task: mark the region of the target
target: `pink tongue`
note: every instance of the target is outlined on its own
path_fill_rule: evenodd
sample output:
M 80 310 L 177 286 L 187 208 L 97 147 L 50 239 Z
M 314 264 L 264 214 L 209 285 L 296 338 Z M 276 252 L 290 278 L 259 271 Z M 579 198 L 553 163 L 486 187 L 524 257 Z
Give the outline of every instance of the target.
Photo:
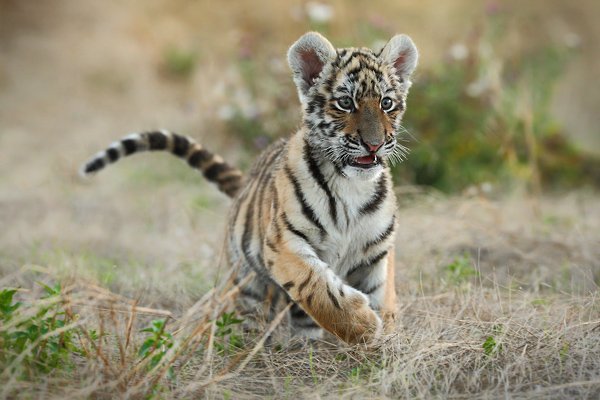
M 356 158 L 356 163 L 361 164 L 371 164 L 375 162 L 375 155 L 368 155 L 370 156 L 365 156 Z

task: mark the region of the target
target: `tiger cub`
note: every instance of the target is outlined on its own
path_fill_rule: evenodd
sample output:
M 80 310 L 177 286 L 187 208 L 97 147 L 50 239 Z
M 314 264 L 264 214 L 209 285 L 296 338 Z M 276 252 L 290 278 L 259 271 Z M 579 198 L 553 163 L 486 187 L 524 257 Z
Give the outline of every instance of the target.
M 276 304 L 292 303 L 289 316 L 293 334 L 317 338 L 326 330 L 348 343 L 370 342 L 382 332 L 383 321 L 388 325 L 394 320 L 396 301 L 394 278 L 394 236 L 396 203 L 388 164 L 405 156 L 407 149 L 397 141 L 412 75 L 417 63 L 418 53 L 413 41 L 406 35 L 395 35 L 379 53 L 366 48 L 335 49 L 327 39 L 318 33 L 310 32 L 302 36 L 288 51 L 288 59 L 303 110 L 302 127 L 288 139 L 279 140 L 265 150 L 247 176 L 190 138 L 165 131 L 156 131 L 129 135 L 96 155 L 82 168 L 85 174 L 93 173 L 125 156 L 142 151 L 164 150 L 184 159 L 190 166 L 198 169 L 223 192 L 233 199 L 226 235 L 229 265 L 236 270 L 237 282 L 243 282 L 239 304 L 244 312 L 272 309 Z

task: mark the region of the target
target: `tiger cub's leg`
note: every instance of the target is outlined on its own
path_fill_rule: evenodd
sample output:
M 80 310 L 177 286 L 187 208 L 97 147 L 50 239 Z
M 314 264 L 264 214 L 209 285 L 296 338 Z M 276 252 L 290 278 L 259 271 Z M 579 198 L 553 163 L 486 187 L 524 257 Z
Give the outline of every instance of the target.
M 369 303 L 372 308 L 377 311 L 383 320 L 385 331 L 390 333 L 394 328 L 394 323 L 396 315 L 396 301 L 394 259 L 394 249 L 393 247 L 375 256 L 374 263 L 361 263 L 355 268 L 351 268 L 347 276 L 347 280 L 349 284 L 369 297 Z
M 237 312 L 243 320 L 242 328 L 247 332 L 262 332 L 265 324 L 273 319 L 285 298 L 284 292 L 270 280 L 255 276 L 249 279 L 246 278 L 247 274 L 239 272 L 233 282 L 239 286 L 239 291 L 236 301 L 236 308 Z
M 294 240 L 282 241 L 275 251 L 271 249 L 266 252 L 271 275 L 287 292 L 291 300 L 297 304 L 316 322 L 323 328 L 348 343 L 360 343 L 369 342 L 379 335 L 382 329 L 382 324 L 380 319 L 370 307 L 368 297 L 357 290 L 347 285 L 322 261 L 313 253 L 307 250 L 307 246 Z
M 384 298 L 381 311 L 381 315 L 384 323 L 384 328 L 386 333 L 392 333 L 396 327 L 395 325 L 397 316 L 397 299 L 395 283 L 395 251 L 393 247 L 388 253 L 387 262 L 387 271 L 386 282 L 384 292 Z

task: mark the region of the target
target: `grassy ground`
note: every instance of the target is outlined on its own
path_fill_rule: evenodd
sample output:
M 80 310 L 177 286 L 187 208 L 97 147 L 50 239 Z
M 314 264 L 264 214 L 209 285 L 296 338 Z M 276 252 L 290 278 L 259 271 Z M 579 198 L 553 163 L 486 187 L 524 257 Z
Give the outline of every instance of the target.
M 520 192 L 450 195 L 409 187 L 398 188 L 400 207 L 396 257 L 399 318 L 397 330 L 374 349 L 349 348 L 338 343 L 297 343 L 285 335 L 285 320 L 264 328 L 273 330 L 272 338 L 242 335 L 230 304 L 236 290 L 228 285 L 222 245 L 224 218 L 229 201 L 184 165 L 166 156 L 140 156 L 112 167 L 90 181 L 80 181 L 75 172 L 85 158 L 124 132 L 165 126 L 191 135 L 243 165 L 251 158 L 240 145 L 247 139 L 226 134 L 228 123 L 223 121 L 232 104 L 251 116 L 244 87 L 285 103 L 296 102 L 291 80 L 248 88 L 247 76 L 283 76 L 281 55 L 291 40 L 311 26 L 295 14 L 299 9 L 264 0 L 271 13 L 230 5 L 216 7 L 211 2 L 148 2 L 142 7 L 131 2 L 84 3 L 65 0 L 34 5 L 8 1 L 0 5 L 0 108 L 0 291 L 0 398 L 255 398 L 261 396 L 275 398 L 597 398 L 600 394 L 600 200 L 598 192 L 586 190 L 531 197 Z M 404 25 L 422 47 L 425 67 L 450 44 L 446 30 L 428 29 L 447 22 L 447 30 L 461 34 L 462 19 L 477 13 L 463 6 L 415 6 L 413 2 L 398 2 L 391 11 L 384 2 L 372 2 L 376 15 L 402 15 Z M 364 13 L 333 2 L 338 18 L 327 28 L 334 37 L 365 37 L 340 21 L 361 21 Z M 237 68 L 231 62 L 253 54 L 262 64 Z M 297 115 L 275 116 L 288 122 Z
M 208 211 L 195 211 L 194 202 L 186 206 L 185 180 L 169 184 L 170 190 L 182 188 L 174 215 L 182 220 L 172 232 L 173 215 L 156 216 L 155 208 L 139 209 L 124 222 L 110 222 L 116 210 L 98 208 L 89 226 L 111 224 L 137 230 L 135 241 L 119 240 L 121 228 L 103 244 L 46 243 L 14 253 L 4 247 L 2 287 L 19 287 L 14 299 L 23 303 L 3 324 L 4 346 L 3 396 L 31 397 L 143 397 L 153 393 L 158 397 L 250 398 L 255 396 L 324 398 L 385 397 L 429 398 L 433 397 L 593 398 L 600 393 L 600 306 L 597 288 L 600 275 L 598 239 L 600 209 L 597 195 L 582 193 L 551 199 L 525 200 L 519 197 L 498 201 L 475 198 L 445 198 L 432 194 L 412 194 L 401 209 L 397 250 L 400 317 L 396 332 L 371 351 L 324 343 L 303 344 L 287 340 L 284 319 L 266 344 L 263 336 L 243 336 L 233 318 L 228 318 L 235 289 L 222 284 L 213 289 L 216 275 L 222 274 L 220 245 L 198 233 Z M 29 331 L 27 345 L 13 355 L 14 333 Z M 61 207 L 63 212 L 76 215 L 82 200 Z M 206 252 L 188 260 L 185 252 L 204 247 Z M 147 331 L 153 321 L 167 321 Z M 53 288 L 60 283 L 60 290 L 48 291 L 43 285 Z M 77 236 L 93 235 L 94 228 Z

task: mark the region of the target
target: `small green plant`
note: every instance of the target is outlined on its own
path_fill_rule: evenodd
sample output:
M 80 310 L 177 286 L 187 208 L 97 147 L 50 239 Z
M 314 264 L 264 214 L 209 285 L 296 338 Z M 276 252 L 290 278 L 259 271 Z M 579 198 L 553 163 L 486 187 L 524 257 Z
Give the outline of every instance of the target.
M 371 382 L 373 377 L 378 375 L 378 372 L 386 369 L 386 362 L 383 360 L 365 359 L 357 364 L 353 364 L 350 369 L 345 371 L 346 383 L 353 387 L 363 387 L 366 383 Z
M 237 330 L 233 329 L 244 321 L 236 317 L 234 312 L 230 312 L 228 313 L 223 313 L 219 319 L 215 323 L 217 328 L 215 335 L 217 339 L 215 342 L 215 347 L 219 354 L 230 354 L 234 351 L 243 347 L 243 339 Z
M 348 376 L 351 382 L 355 383 L 359 383 L 361 378 L 362 368 L 359 366 L 352 368 L 349 373 Z
M 559 354 L 561 362 L 565 362 L 569 354 L 570 347 L 570 343 L 567 341 L 565 341 L 561 347 Z
M 138 354 L 142 359 L 146 359 L 150 357 L 150 361 L 148 365 L 148 369 L 152 369 L 158 365 L 170 348 L 172 348 L 174 344 L 173 336 L 165 330 L 167 319 L 162 320 L 153 320 L 149 326 L 141 330 L 142 332 L 151 334 L 143 343 L 138 352 Z M 174 371 L 172 366 L 167 370 L 167 375 L 170 379 L 174 379 Z
M 0 293 L 0 318 L 3 322 L 7 322 L 11 320 L 14 312 L 21 306 L 20 302 L 13 303 L 13 299 L 14 295 L 17 291 L 16 289 L 3 289 Z
M 66 329 L 68 325 L 74 322 L 77 316 L 66 311 L 62 300 L 61 285 L 50 286 L 40 283 L 45 293 L 40 303 L 25 304 L 13 301 L 17 290 L 12 288 L 7 288 L 0 290 L 0 320 L 2 324 L 0 328 L 0 364 L 4 365 L 11 364 L 14 360 L 21 359 L 13 369 L 20 368 L 23 375 L 30 376 L 37 372 L 48 373 L 59 368 L 70 368 L 72 364 L 70 357 L 71 353 L 81 354 L 82 350 L 76 345 L 75 340 L 77 332 L 76 328 Z
M 465 253 L 459 257 L 455 258 L 454 261 L 444 267 L 446 274 L 447 280 L 455 285 L 459 285 L 469 280 L 471 277 L 478 276 L 478 272 L 473 266 L 473 261 L 468 253 Z
M 493 336 L 488 336 L 482 345 L 482 346 L 484 350 L 484 354 L 487 356 L 491 356 L 497 352 L 500 348 L 495 339 Z
M 284 393 L 286 393 L 286 398 L 288 397 L 287 395 L 292 391 L 294 380 L 293 376 L 289 375 L 286 375 L 284 378 L 283 389 L 284 389 Z
M 489 357 L 499 353 L 502 349 L 502 344 L 497 342 L 496 337 L 503 332 L 503 327 L 500 325 L 494 325 L 492 329 L 492 335 L 488 335 L 482 345 L 483 350 L 485 355 Z
M 186 78 L 190 76 L 194 70 L 196 65 L 197 54 L 193 52 L 173 47 L 171 47 L 165 52 L 164 59 L 164 65 L 167 72 L 172 76 Z

